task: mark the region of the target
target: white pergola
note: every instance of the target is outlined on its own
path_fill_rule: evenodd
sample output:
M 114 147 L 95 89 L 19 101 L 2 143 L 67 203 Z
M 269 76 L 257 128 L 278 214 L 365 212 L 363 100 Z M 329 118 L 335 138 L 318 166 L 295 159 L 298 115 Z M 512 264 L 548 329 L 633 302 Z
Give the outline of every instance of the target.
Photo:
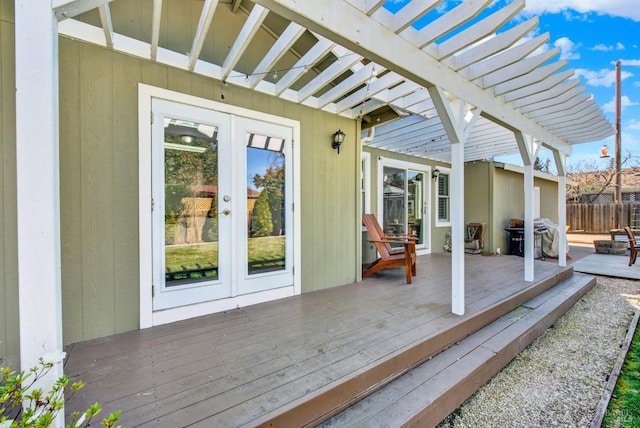
M 533 163 L 541 146 L 553 151 L 559 177 L 560 230 L 564 232 L 565 162 L 573 144 L 599 140 L 614 134 L 613 128 L 571 70 L 565 70 L 566 60 L 554 60 L 559 50 L 542 48 L 550 38 L 549 34 L 536 35 L 537 17 L 513 25 L 513 19 L 525 7 L 525 0 L 515 0 L 499 10 L 492 6 L 493 0 L 465 0 L 447 12 L 438 9 L 443 0 L 410 0 L 394 14 L 384 7 L 387 0 L 336 0 L 314 1 L 286 0 L 204 0 L 198 26 L 189 36 L 191 46 L 170 49 L 162 44 L 162 17 L 168 11 L 168 0 L 57 0 L 45 1 L 15 0 L 19 272 L 22 367 L 26 367 L 44 353 L 61 351 L 60 256 L 58 181 L 58 36 L 68 37 L 183 70 L 349 118 L 363 120 L 363 128 L 375 128 L 365 145 L 451 163 L 451 194 L 463 195 L 463 162 L 520 152 L 525 166 L 525 280 L 533 280 Z M 452 198 L 452 313 L 464 314 L 464 208 L 462 198 Z M 219 8 L 228 8 L 245 22 L 223 58 L 216 58 L 204 47 L 209 43 L 228 43 L 217 37 L 211 24 Z M 130 2 L 140 2 L 150 32 L 142 36 L 126 33 L 117 9 Z M 262 28 L 273 38 L 263 51 L 255 50 L 266 43 L 251 43 Z M 565 240 L 561 240 L 559 264 L 566 265 Z M 33 127 L 33 117 L 39 117 L 39 128 Z M 37 323 L 29 314 L 41 314 Z M 253 64 L 246 58 L 260 58 Z M 31 192 L 34 187 L 48 191 Z

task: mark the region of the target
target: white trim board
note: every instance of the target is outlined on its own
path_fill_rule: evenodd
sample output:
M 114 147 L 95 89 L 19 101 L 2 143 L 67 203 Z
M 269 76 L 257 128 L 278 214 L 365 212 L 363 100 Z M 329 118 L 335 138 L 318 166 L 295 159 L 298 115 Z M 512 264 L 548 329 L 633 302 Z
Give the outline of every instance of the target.
M 139 246 L 140 268 L 139 272 L 140 284 L 140 329 L 184 319 L 294 295 L 301 293 L 301 217 L 299 208 L 294 211 L 293 266 L 295 270 L 293 286 L 216 301 L 211 301 L 163 311 L 153 311 L 152 290 L 152 241 L 152 205 L 151 136 L 152 98 L 162 99 L 271 123 L 291 127 L 293 131 L 293 205 L 300 208 L 300 157 L 297 143 L 300 139 L 300 123 L 294 120 L 217 102 L 173 91 L 140 83 L 138 87 L 139 106 L 138 110 L 139 138 L 138 150 L 139 158 Z

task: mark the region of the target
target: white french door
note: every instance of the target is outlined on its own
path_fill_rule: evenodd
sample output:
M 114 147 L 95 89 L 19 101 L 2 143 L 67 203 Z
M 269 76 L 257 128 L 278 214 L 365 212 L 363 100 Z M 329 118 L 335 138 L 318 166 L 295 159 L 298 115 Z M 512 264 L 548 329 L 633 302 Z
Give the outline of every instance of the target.
M 238 117 L 236 121 L 236 154 L 241 160 L 237 165 L 239 170 L 236 176 L 236 194 L 238 195 L 236 208 L 239 212 L 234 236 L 237 240 L 235 273 L 237 273 L 237 294 L 243 295 L 291 285 L 293 281 L 293 194 L 291 182 L 292 160 L 291 155 L 292 129 L 288 127 L 246 118 Z
M 430 208 L 428 202 L 430 198 L 430 168 L 424 165 L 401 161 L 386 159 L 382 159 L 378 164 L 378 175 L 379 179 L 378 192 L 378 218 L 385 233 L 412 234 L 417 236 L 416 249 L 422 254 L 430 252 Z
M 153 310 L 157 311 L 239 296 L 293 285 L 293 233 L 291 161 L 292 128 L 190 105 L 154 98 L 152 104 L 153 117 L 151 149 L 152 163 L 152 228 Z

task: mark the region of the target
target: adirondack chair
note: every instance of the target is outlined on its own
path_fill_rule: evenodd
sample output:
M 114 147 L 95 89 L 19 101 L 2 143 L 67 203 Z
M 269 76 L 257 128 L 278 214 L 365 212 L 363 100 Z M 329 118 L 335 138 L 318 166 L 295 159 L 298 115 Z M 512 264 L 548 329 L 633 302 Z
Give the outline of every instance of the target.
M 407 284 L 412 284 L 412 276 L 416 276 L 416 264 L 417 258 L 415 245 L 417 237 L 408 235 L 385 235 L 374 214 L 363 214 L 363 222 L 371 237 L 369 241 L 375 245 L 380 257 L 375 261 L 363 272 L 363 277 L 383 269 L 405 267 Z M 392 243 L 402 245 L 402 248 L 391 248 Z
M 640 252 L 640 246 L 637 242 L 634 234 L 632 230 L 627 226 L 625 226 L 624 229 L 627 235 L 629 243 L 630 253 L 629 266 L 632 266 L 636 261 L 637 253 Z

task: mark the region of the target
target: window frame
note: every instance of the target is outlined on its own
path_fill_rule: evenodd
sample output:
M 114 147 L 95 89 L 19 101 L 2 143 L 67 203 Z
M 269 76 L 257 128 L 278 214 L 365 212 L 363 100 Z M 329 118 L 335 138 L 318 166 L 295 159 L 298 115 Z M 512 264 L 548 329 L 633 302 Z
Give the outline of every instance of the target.
M 434 195 L 435 199 L 434 203 L 435 211 L 435 220 L 436 227 L 450 227 L 451 225 L 451 171 L 450 169 L 439 166 L 435 168 L 440 172 L 435 182 L 435 188 Z M 440 204 L 441 200 L 446 201 L 448 217 L 447 219 L 441 219 L 440 214 Z M 440 195 L 440 180 L 447 176 L 447 195 Z

